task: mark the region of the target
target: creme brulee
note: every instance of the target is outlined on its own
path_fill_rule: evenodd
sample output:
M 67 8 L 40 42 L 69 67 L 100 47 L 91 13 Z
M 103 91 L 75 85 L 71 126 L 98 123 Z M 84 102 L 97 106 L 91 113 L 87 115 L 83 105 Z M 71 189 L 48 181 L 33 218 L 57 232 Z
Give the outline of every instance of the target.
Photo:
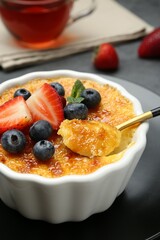
M 122 131 L 121 142 L 119 146 L 115 150 L 112 154 L 104 157 L 93 157 L 91 158 L 82 156 L 73 152 L 69 149 L 63 144 L 62 137 L 58 135 L 56 131 L 49 140 L 54 144 L 55 148 L 55 152 L 53 156 L 49 161 L 43 162 L 40 161 L 35 158 L 32 152 L 33 146 L 35 144 L 30 138 L 27 130 L 25 130 L 25 134 L 27 139 L 27 143 L 25 148 L 23 152 L 19 154 L 14 155 L 9 153 L 4 150 L 0 143 L 0 162 L 4 164 L 13 170 L 20 173 L 30 173 L 35 174 L 49 178 L 54 178 L 63 176 L 76 174 L 81 175 L 92 173 L 102 166 L 112 163 L 119 160 L 122 156 L 126 148 L 133 144 L 132 137 L 135 131 L 135 127 L 130 127 Z M 86 88 L 93 88 L 100 92 L 101 97 L 101 101 L 99 106 L 89 111 L 88 116 L 88 120 L 92 120 L 105 122 L 113 126 L 116 126 L 125 121 L 135 116 L 133 106 L 133 104 L 116 89 L 111 86 L 107 85 L 101 85 L 93 81 L 89 80 L 80 79 Z M 65 97 L 70 96 L 73 85 L 76 80 L 75 78 L 63 77 L 58 78 L 40 79 L 35 79 L 22 85 L 15 86 L 5 91 L 0 97 L 0 105 L 8 100 L 13 98 L 14 92 L 19 88 L 26 88 L 32 93 L 46 82 L 49 83 L 56 81 L 63 85 L 65 92 Z

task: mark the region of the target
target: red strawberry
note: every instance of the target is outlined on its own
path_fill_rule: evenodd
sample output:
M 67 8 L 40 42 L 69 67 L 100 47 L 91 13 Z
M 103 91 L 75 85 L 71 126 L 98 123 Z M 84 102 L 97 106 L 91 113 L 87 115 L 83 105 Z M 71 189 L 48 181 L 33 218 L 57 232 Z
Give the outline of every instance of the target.
M 93 60 L 93 63 L 96 68 L 102 70 L 113 70 L 117 69 L 119 64 L 119 60 L 118 55 L 115 49 L 112 45 L 107 43 L 104 43 L 100 45 L 96 51 L 96 54 Z
M 66 98 L 63 96 L 61 96 L 59 95 L 64 109 L 65 105 L 66 107 Z
M 28 126 L 32 123 L 32 117 L 27 105 L 23 97 L 22 96 L 18 96 L 6 102 L 2 105 L 0 107 L 0 133 L 2 133 L 6 131 L 7 130 L 14 129 L 18 129 L 20 130 Z
M 53 128 L 53 129 L 57 130 L 58 129 L 60 124 L 63 120 L 64 119 L 64 115 L 62 103 L 61 99 L 59 95 L 53 87 L 47 83 L 44 83 L 41 87 L 34 92 L 26 101 L 29 108 L 31 112 L 33 119 L 34 122 L 38 120 L 46 120 L 50 122 Z
M 138 49 L 138 53 L 139 57 L 144 58 L 159 58 L 160 56 L 160 27 L 158 28 L 157 28 L 147 35 L 142 41 Z

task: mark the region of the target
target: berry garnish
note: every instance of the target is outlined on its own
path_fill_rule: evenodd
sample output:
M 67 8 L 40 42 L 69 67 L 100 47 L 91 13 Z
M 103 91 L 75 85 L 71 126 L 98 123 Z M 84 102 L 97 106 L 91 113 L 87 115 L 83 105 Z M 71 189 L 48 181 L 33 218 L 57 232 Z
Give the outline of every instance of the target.
M 38 160 L 45 161 L 49 160 L 53 155 L 55 151 L 54 145 L 49 141 L 47 140 L 40 140 L 42 141 L 38 141 L 34 146 L 33 149 L 33 153 L 34 155 Z
M 64 96 L 60 96 L 60 98 L 62 103 L 63 109 L 66 105 L 66 98 Z
M 24 134 L 21 131 L 14 129 L 6 131 L 2 135 L 1 142 L 2 146 L 7 152 L 16 154 L 22 152 L 25 147 L 26 143 L 26 139 Z
M 39 120 L 47 120 L 52 126 L 54 130 L 58 130 L 60 124 L 64 119 L 64 113 L 61 99 L 59 95 L 53 87 L 51 87 L 51 85 L 47 83 L 44 83 L 40 88 L 36 90 L 26 102 L 29 108 L 33 118 L 34 123 L 35 122 Z
M 32 140 L 37 141 L 48 139 L 50 136 L 51 138 L 52 132 L 53 134 L 53 129 L 51 125 L 48 121 L 44 120 L 40 120 L 36 122 L 30 127 L 29 132 L 29 134 Z
M 155 29 L 145 37 L 142 41 L 138 49 L 138 54 L 140 58 L 160 58 L 160 27 Z
M 4 103 L 4 104 L 0 106 L 0 133 L 2 133 L 8 130 L 13 129 L 18 129 L 20 130 L 28 126 L 32 123 L 32 117 L 27 105 L 26 102 L 22 96 L 18 96 Z
M 84 99 L 81 95 L 82 92 L 85 88 L 82 82 L 78 79 L 77 79 L 74 84 L 72 88 L 71 94 L 67 99 L 68 103 L 64 108 L 64 114 L 65 118 L 70 120 L 75 118 L 78 119 L 86 119 L 88 114 L 88 109 L 85 104 L 81 103 Z
M 31 93 L 26 89 L 24 88 L 20 88 L 22 89 L 17 89 L 14 94 L 14 97 L 21 96 L 26 100 L 31 96 Z
M 85 104 L 81 103 L 70 103 L 66 105 L 64 109 L 64 114 L 65 118 L 70 120 L 73 119 L 82 119 L 82 120 L 87 118 L 88 113 L 88 109 Z
M 99 92 L 97 90 L 90 88 L 83 90 L 82 94 L 81 92 L 81 97 L 85 98 L 84 99 L 82 102 L 89 108 L 92 108 L 98 106 L 101 100 L 101 96 Z
M 53 82 L 49 84 L 57 91 L 60 96 L 64 96 L 65 95 L 65 91 L 64 88 L 60 83 L 56 82 Z
M 100 70 L 116 70 L 118 68 L 119 62 L 119 58 L 115 48 L 110 44 L 108 43 L 102 43 L 97 49 L 96 47 L 95 55 L 93 61 L 93 63 L 94 67 Z

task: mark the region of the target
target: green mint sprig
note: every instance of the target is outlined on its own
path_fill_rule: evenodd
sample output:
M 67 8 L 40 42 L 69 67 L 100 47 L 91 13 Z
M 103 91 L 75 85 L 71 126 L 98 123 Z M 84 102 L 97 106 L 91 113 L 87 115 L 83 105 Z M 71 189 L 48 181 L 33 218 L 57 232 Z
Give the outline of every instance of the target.
M 74 84 L 72 88 L 71 95 L 68 97 L 67 98 L 68 103 L 79 103 L 83 101 L 84 99 L 84 98 L 80 96 L 82 92 L 85 88 L 82 82 L 78 79 L 77 79 Z

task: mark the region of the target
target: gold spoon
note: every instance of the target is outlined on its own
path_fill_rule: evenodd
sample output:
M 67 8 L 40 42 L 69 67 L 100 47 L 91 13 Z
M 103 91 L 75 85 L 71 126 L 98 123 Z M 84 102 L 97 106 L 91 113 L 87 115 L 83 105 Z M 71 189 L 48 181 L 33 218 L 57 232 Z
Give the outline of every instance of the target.
M 160 107 L 159 107 L 139 115 L 115 127 L 103 122 L 76 119 L 68 120 L 67 119 L 62 122 L 58 131 L 58 134 L 62 136 L 64 145 L 74 152 L 84 156 L 90 157 L 99 156 L 105 156 L 111 153 L 117 147 L 118 147 L 121 141 L 121 131 L 124 129 L 137 123 L 143 122 L 146 120 L 160 115 Z
M 123 123 L 115 127 L 117 128 L 117 129 L 121 131 L 122 130 L 137 123 L 143 122 L 149 119 L 160 115 L 160 107 L 158 107 L 156 108 L 146 112 L 126 121 Z

